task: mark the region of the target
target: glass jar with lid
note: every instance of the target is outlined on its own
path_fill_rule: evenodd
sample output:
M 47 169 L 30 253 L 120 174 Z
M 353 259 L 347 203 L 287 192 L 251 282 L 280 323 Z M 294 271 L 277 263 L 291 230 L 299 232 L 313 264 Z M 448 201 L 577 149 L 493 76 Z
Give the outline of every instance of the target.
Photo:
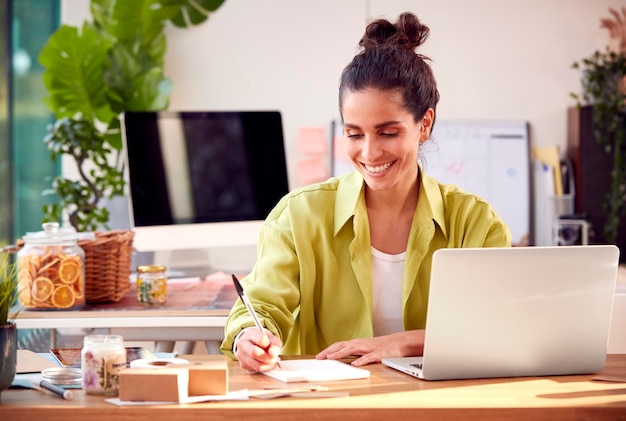
M 137 267 L 137 300 L 141 305 L 154 306 L 162 305 L 167 300 L 167 288 L 166 267 L 162 265 L 142 265 Z
M 42 224 L 43 231 L 26 234 L 23 238 L 24 245 L 17 254 L 19 287 L 19 300 L 24 309 L 35 310 L 66 310 L 79 308 L 85 304 L 85 254 L 83 250 L 78 244 L 78 233 L 72 228 L 61 228 L 58 223 L 51 222 Z

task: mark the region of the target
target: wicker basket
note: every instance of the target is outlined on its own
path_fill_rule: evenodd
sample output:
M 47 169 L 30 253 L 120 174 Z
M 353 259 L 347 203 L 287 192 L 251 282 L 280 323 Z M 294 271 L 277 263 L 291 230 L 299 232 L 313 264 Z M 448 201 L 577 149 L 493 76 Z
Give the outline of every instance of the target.
M 95 232 L 95 239 L 89 240 L 79 240 L 78 245 L 85 251 L 85 290 L 87 303 L 114 302 L 120 301 L 130 289 L 130 282 L 132 251 L 134 232 L 127 230 L 113 230 L 104 232 Z

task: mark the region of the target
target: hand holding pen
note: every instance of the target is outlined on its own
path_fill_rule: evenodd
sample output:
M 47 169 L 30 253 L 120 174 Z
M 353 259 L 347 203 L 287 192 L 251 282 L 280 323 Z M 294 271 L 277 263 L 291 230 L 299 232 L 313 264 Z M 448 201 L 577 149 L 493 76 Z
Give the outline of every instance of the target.
M 251 316 L 255 324 L 255 328 L 246 329 L 239 338 L 237 342 L 237 350 L 236 355 L 240 362 L 241 367 L 250 371 L 268 371 L 280 366 L 279 361 L 279 353 L 282 346 L 280 339 L 264 329 L 256 313 L 236 276 L 232 275 L 233 281 L 238 294 L 242 302 Z

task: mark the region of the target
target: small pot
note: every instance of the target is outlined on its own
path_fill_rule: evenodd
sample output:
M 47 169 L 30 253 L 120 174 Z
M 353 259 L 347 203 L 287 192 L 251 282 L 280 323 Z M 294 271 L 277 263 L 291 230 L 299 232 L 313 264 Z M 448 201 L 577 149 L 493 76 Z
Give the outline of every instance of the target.
M 8 325 L 0 326 L 0 393 L 11 385 L 16 373 L 17 357 L 17 328 L 15 324 L 9 323 Z

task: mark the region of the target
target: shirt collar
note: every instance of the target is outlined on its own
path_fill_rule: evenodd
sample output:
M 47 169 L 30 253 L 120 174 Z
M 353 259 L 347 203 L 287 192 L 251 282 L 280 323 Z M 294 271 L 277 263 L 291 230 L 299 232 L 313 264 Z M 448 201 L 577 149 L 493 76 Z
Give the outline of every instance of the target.
M 420 167 L 421 178 L 421 187 L 418 205 L 418 210 L 421 204 L 423 204 L 427 207 L 430 217 L 439 227 L 446 238 L 447 236 L 447 231 L 445 221 L 445 212 L 440 185 L 437 180 L 425 174 L 423 170 Z
M 362 196 L 364 181 L 360 173 L 356 171 L 353 171 L 341 177 L 337 190 L 335 206 L 334 231 L 335 236 L 354 215 L 359 198 Z
M 364 185 L 364 180 L 359 172 L 354 171 L 341 177 L 337 190 L 335 206 L 334 235 L 336 235 L 349 220 L 354 216 L 358 201 L 362 197 Z M 430 217 L 440 228 L 447 238 L 444 207 L 439 183 L 433 178 L 426 175 L 420 166 L 420 194 L 416 213 L 421 214 L 420 210 L 427 213 Z

